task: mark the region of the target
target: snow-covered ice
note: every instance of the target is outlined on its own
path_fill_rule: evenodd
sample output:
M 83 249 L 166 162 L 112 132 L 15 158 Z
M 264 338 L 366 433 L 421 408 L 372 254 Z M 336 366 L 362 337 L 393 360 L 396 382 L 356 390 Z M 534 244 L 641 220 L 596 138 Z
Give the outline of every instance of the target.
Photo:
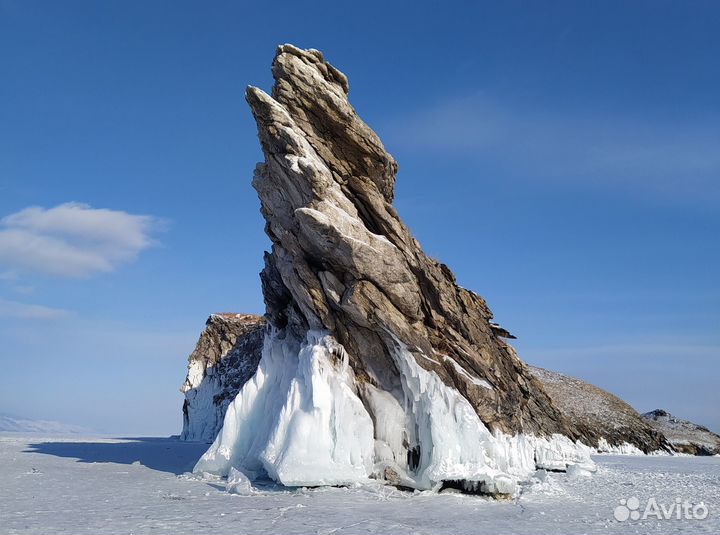
M 0 434 L 0 531 L 4 534 L 79 534 L 216 533 L 353 534 L 363 533 L 500 534 L 587 533 L 591 534 L 720 533 L 720 457 L 625 456 L 597 455 L 598 471 L 591 477 L 539 471 L 531 482 L 522 486 L 517 499 L 497 501 L 486 497 L 445 491 L 439 494 L 402 492 L 394 488 L 371 483 L 342 488 L 288 489 L 268 484 L 250 490 L 241 484 L 240 494 L 227 493 L 225 480 L 186 474 L 205 449 L 207 445 L 168 439 L 59 438 Z M 706 504 L 710 514 L 703 520 L 676 520 L 616 521 L 612 513 L 621 501 L 635 496 L 642 502 L 654 497 L 659 503 L 672 504 L 676 497 Z

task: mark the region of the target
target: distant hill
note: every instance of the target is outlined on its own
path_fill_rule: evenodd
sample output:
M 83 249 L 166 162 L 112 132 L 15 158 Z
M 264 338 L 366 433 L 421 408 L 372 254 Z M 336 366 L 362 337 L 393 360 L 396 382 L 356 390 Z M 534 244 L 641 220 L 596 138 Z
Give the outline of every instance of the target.
M 656 410 L 643 414 L 642 418 L 668 438 L 677 451 L 694 455 L 713 455 L 720 454 L 720 436 L 714 433 L 705 427 L 676 417 L 661 409 Z
M 670 451 L 670 445 L 661 432 L 657 431 L 650 423 L 644 419 L 629 405 L 613 394 L 581 380 L 555 372 L 531 366 L 531 371 L 542 384 L 554 403 L 578 429 L 582 431 L 590 445 L 601 451 L 616 453 L 632 452 L 633 447 L 645 453 L 661 450 Z
M 55 421 L 18 418 L 4 414 L 0 414 L 0 432 L 36 433 L 47 434 L 93 434 L 92 430 L 81 426 L 73 425 Z

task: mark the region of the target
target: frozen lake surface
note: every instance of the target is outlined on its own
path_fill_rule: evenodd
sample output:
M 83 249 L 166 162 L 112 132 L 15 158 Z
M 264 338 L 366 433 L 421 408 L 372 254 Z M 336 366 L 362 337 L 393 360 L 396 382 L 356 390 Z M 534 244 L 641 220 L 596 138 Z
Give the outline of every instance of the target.
M 372 485 L 350 488 L 288 489 L 269 486 L 257 489 L 250 496 L 227 494 L 223 481 L 203 480 L 186 474 L 208 445 L 184 442 L 165 438 L 65 438 L 7 434 L 0 434 L 0 533 L 90 534 L 207 533 L 355 534 L 374 533 L 474 534 L 623 533 L 720 533 L 720 457 L 681 457 L 597 456 L 598 472 L 591 478 L 554 473 L 523 487 L 521 495 L 515 500 L 501 501 L 447 491 L 440 494 L 402 492 L 390 487 Z M 672 519 L 645 518 L 617 521 L 613 514 L 622 501 L 635 497 L 628 505 L 639 505 L 636 514 L 643 514 L 650 499 L 672 515 Z M 676 499 L 706 506 L 707 518 L 676 519 Z

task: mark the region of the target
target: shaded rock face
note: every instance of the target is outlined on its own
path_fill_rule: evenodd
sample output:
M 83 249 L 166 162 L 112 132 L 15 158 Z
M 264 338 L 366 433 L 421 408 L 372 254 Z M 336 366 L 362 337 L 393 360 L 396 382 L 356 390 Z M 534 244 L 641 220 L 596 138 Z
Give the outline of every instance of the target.
M 651 426 L 659 432 L 665 435 L 677 452 L 693 455 L 720 455 L 720 435 L 714 433 L 705 427 L 686 420 L 679 419 L 660 408 L 643 414 L 642 418 Z
M 626 444 L 633 446 L 644 453 L 673 450 L 663 434 L 651 425 L 630 406 L 619 398 L 608 392 L 586 382 L 555 372 L 531 366 L 530 371 L 543 385 L 553 402 L 565 415 L 570 422 L 583 436 L 583 442 L 601 451 L 627 452 Z
M 186 395 L 183 405 L 183 429 L 181 435 L 182 440 L 207 442 L 211 443 L 221 429 L 227 408 L 240 389 L 256 371 L 261 355 L 266 322 L 264 318 L 249 314 L 213 314 L 208 318 L 205 329 L 199 339 L 195 349 L 188 359 L 188 371 L 186 379 L 180 390 Z
M 345 76 L 325 60 L 319 51 L 280 46 L 271 68 L 276 82 L 271 95 L 251 86 L 245 95 L 255 118 L 266 162 L 257 165 L 253 184 L 259 196 L 273 250 L 265 255 L 265 267 L 261 275 L 269 324 L 302 339 L 311 330 L 327 331 L 344 347 L 363 398 L 363 383 L 386 392 L 401 391 L 400 373 L 391 354 L 404 344 L 420 367 L 433 373 L 468 400 L 481 421 L 491 430 L 514 434 L 522 432 L 545 436 L 557 433 L 576 439 L 583 437 L 553 404 L 541 385 L 504 339 L 509 333 L 491 322 L 492 314 L 481 296 L 458 286 L 449 267 L 427 257 L 391 205 L 398 166 L 375 133 L 362 121 L 348 101 L 349 84 Z

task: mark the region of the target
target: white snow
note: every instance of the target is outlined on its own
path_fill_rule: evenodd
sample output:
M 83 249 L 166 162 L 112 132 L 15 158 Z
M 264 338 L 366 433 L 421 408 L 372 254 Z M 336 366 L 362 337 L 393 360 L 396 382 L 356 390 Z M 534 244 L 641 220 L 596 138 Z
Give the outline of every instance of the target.
M 61 535 L 162 534 L 192 533 L 202 535 L 225 533 L 265 535 L 271 533 L 342 535 L 389 533 L 400 535 L 422 533 L 442 535 L 519 534 L 527 535 L 562 534 L 711 534 L 720 532 L 720 457 L 622 456 L 603 455 L 595 458 L 599 468 L 592 478 L 538 471 L 513 500 L 498 500 L 446 491 L 439 494 L 403 492 L 374 482 L 342 488 L 286 489 L 266 484 L 253 487 L 251 492 L 240 495 L 227 493 L 225 480 L 178 474 L 192 467 L 204 445 L 173 440 L 145 438 L 131 440 L 79 437 L 68 439 L 0 434 L 0 514 L 2 534 L 26 535 L 45 533 Z M 679 498 L 708 505 L 709 517 L 703 520 L 646 520 L 618 522 L 612 515 L 616 506 L 634 495 L 643 503 L 653 496 L 660 504 L 672 505 Z
M 583 477 L 592 477 L 593 471 L 587 469 L 579 464 L 572 464 L 567 467 L 567 473 L 568 477 L 572 478 Z

